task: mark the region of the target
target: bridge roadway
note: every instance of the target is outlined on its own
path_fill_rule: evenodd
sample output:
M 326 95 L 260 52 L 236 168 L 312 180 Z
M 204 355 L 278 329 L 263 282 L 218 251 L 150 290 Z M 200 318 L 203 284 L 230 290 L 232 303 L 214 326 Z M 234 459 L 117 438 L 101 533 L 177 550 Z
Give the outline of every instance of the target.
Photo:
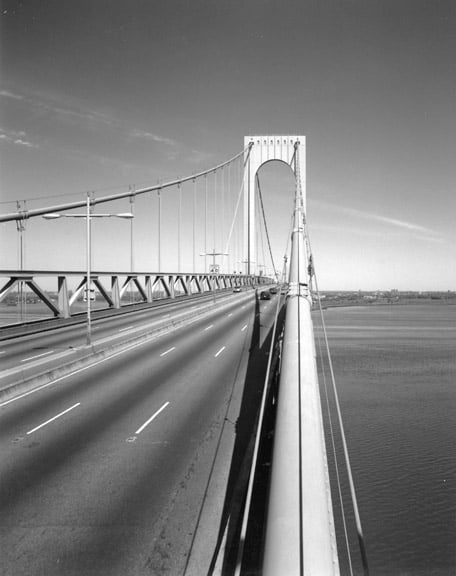
M 223 424 L 234 427 L 235 419 L 228 410 L 235 399 L 241 404 L 246 374 L 263 374 L 266 360 L 266 338 L 272 327 L 276 300 L 255 302 L 253 295 L 242 303 L 233 294 L 231 304 L 205 318 L 136 347 L 28 395 L 0 404 L 1 479 L 0 496 L 2 575 L 64 575 L 183 575 L 197 524 Z M 252 354 L 256 349 L 262 364 L 251 368 Z M 258 393 L 263 383 L 248 378 L 249 384 Z
M 85 345 L 86 341 L 86 333 L 85 314 L 81 314 L 80 319 L 67 325 L 65 320 L 53 320 L 28 326 L 24 329 L 28 331 L 33 329 L 38 331 L 18 337 L 20 327 L 13 329 L 5 329 L 3 336 L 0 332 L 1 345 L 0 358 L 2 371 L 18 367 L 25 367 L 34 362 L 43 365 L 45 360 L 52 364 L 52 355 L 67 350 L 73 350 Z M 207 294 L 203 296 L 177 298 L 172 300 L 157 301 L 154 305 L 137 309 L 117 311 L 93 310 L 92 333 L 93 341 L 116 335 L 120 338 L 128 336 L 129 330 L 137 332 L 143 327 L 148 327 L 151 323 L 172 317 L 177 313 L 213 303 L 213 294 Z M 215 298 L 218 304 L 233 296 L 231 291 L 218 293 Z M 8 338 L 8 334 L 10 330 L 16 337 Z M 100 317 L 99 314 L 108 316 Z

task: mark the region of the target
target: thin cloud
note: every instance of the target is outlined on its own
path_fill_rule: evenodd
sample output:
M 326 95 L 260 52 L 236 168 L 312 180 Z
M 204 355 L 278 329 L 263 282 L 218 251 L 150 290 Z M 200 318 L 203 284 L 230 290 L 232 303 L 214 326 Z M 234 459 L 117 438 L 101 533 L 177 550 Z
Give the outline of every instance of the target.
M 105 115 L 99 112 L 93 110 L 70 106 L 68 104 L 60 102 L 61 99 L 47 95 L 43 96 L 35 94 L 31 96 L 18 93 L 7 90 L 0 90 L 0 97 L 21 102 L 32 109 L 58 116 L 71 117 L 81 120 L 104 122 L 110 124 L 111 120 Z
M 372 220 L 409 230 L 417 232 L 423 232 L 433 234 L 435 234 L 435 232 L 425 227 L 416 224 L 401 220 L 383 216 L 380 215 L 351 208 L 339 208 L 343 211 L 349 214 L 360 217 L 365 219 Z
M 349 226 L 351 227 L 326 224 L 317 224 L 313 223 L 308 225 L 312 232 L 315 231 L 348 234 L 359 236 L 374 238 L 385 238 L 385 232 L 371 228 L 364 227 L 364 228 Z M 427 234 L 419 234 L 413 231 L 413 237 L 417 240 L 441 244 L 445 243 L 445 240 L 439 236 Z M 388 232 L 388 239 L 397 238 L 398 240 L 403 237 L 403 231 L 397 229 Z
M 438 233 L 431 229 L 414 223 L 369 212 L 363 211 L 358 209 L 340 206 L 316 200 L 314 204 L 333 209 L 339 212 L 367 220 L 371 222 L 377 222 L 412 232 L 417 234 L 421 234 L 421 238 L 425 238 L 429 240 L 440 241 L 444 241 Z
M 162 144 L 172 147 L 177 147 L 177 142 L 172 139 L 155 134 L 144 130 L 135 129 L 130 132 L 130 137 L 148 140 Z
M 23 105 L 27 105 L 30 109 L 35 110 L 41 113 L 47 113 L 53 117 L 72 122 L 79 125 L 90 124 L 92 127 L 94 124 L 103 125 L 108 127 L 123 135 L 127 140 L 140 139 L 155 143 L 172 148 L 176 149 L 180 146 L 175 140 L 150 131 L 130 127 L 116 117 L 110 116 L 98 110 L 90 109 L 92 108 L 72 105 L 70 99 L 48 94 L 43 95 L 39 94 L 27 95 L 7 90 L 1 90 L 0 96 L 6 98 L 21 101 Z
M 22 95 L 18 94 L 5 90 L 0 90 L 0 97 L 7 98 L 15 100 L 23 100 L 24 98 Z
M 24 131 L 16 131 L 0 128 L 0 140 L 1 140 L 10 144 L 16 145 L 28 148 L 39 148 L 38 144 L 31 142 L 27 135 Z

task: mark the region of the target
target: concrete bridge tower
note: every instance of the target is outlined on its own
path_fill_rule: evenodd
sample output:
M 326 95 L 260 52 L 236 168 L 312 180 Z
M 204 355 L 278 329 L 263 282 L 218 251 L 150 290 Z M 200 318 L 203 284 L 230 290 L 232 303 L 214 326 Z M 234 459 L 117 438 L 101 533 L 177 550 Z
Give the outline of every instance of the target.
M 246 136 L 244 140 L 245 156 L 247 162 L 244 174 L 244 251 L 245 273 L 250 274 L 257 274 L 255 258 L 255 207 L 256 197 L 255 193 L 256 175 L 261 166 L 269 161 L 276 160 L 286 163 L 295 174 L 300 174 L 302 196 L 305 210 L 306 194 L 305 184 L 306 180 L 306 143 L 305 136 L 264 135 L 260 136 Z M 298 156 L 296 152 L 297 145 L 300 150 Z

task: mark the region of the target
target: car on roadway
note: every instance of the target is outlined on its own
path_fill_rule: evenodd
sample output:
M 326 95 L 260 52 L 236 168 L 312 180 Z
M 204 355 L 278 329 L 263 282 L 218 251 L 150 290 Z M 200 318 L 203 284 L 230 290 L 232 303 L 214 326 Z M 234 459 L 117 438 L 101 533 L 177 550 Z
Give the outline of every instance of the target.
M 277 294 L 277 288 L 278 287 L 274 286 L 270 288 L 269 291 L 270 294 Z
M 233 293 L 238 293 L 242 291 L 241 288 L 242 287 L 236 286 L 235 286 L 233 290 Z
M 270 300 L 271 298 L 269 291 L 262 291 L 260 294 L 260 300 Z

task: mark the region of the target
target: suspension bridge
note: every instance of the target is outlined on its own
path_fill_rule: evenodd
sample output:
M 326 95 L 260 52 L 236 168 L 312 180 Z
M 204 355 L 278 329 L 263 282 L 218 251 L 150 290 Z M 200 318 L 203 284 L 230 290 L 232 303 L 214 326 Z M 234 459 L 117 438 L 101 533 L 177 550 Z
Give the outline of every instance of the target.
M 42 574 L 186 574 L 338 575 L 343 562 L 353 574 L 353 564 L 343 517 L 345 539 L 336 537 L 333 496 L 335 489 L 329 475 L 311 314 L 313 286 L 317 289 L 306 219 L 306 167 L 305 136 L 246 136 L 242 152 L 203 172 L 105 195 L 91 191 L 78 198 L 18 202 L 14 210 L 0 215 L 0 221 L 17 239 L 17 266 L 0 269 L 2 368 L 0 375 L 0 403 L 3 445 L 1 507 L 4 549 L 8 549 L 7 573 L 28 574 L 31 563 Z M 270 161 L 281 161 L 294 175 L 295 193 L 287 253 L 279 271 L 274 260 L 258 169 Z M 345 438 L 341 429 L 363 572 L 369 573 Z

